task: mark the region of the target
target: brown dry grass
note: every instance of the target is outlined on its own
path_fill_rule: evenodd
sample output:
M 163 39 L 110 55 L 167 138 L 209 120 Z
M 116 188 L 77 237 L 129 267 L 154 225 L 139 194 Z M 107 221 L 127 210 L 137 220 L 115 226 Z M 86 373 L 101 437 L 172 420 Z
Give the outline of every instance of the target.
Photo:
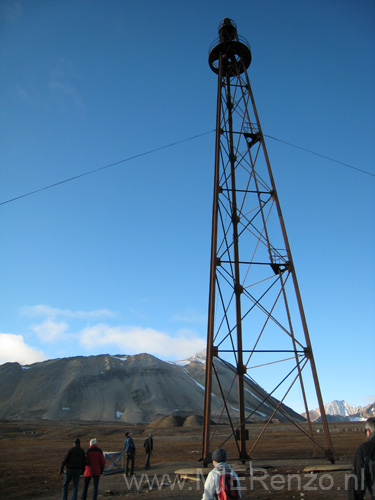
M 98 423 L 35 421 L 22 422 L 0 422 L 0 498 L 8 500 L 56 500 L 61 498 L 62 479 L 59 472 L 61 462 L 74 437 L 80 437 L 83 448 L 87 447 L 90 439 L 95 436 L 102 451 L 121 451 L 125 432 L 131 430 L 137 448 L 136 463 L 137 479 L 144 473 L 144 462 L 143 441 L 151 429 L 143 426 L 128 426 L 116 423 Z M 279 485 L 290 474 L 299 473 L 302 481 L 300 486 L 293 484 L 278 490 L 265 490 L 266 482 L 254 481 L 250 492 L 248 482 L 241 498 L 316 499 L 346 499 L 345 476 L 349 471 L 338 471 L 331 474 L 334 487 L 328 488 L 330 479 L 322 474 L 311 484 L 318 489 L 302 490 L 308 478 L 302 473 L 303 467 L 311 462 L 311 444 L 291 426 L 280 424 L 272 424 L 252 455 L 254 467 L 258 468 L 267 465 L 267 486 L 274 475 L 279 475 L 273 484 Z M 151 472 L 161 477 L 166 473 L 173 480 L 174 470 L 184 467 L 200 467 L 202 429 L 198 428 L 183 428 L 165 429 L 153 428 L 155 446 Z M 155 487 L 150 494 L 147 484 L 139 490 L 127 488 L 122 473 L 104 477 L 100 480 L 99 491 L 102 496 L 118 498 L 156 499 L 201 498 L 203 484 L 190 481 L 173 489 L 166 486 L 161 489 Z M 330 426 L 332 439 L 338 464 L 350 464 L 357 446 L 364 440 L 361 423 L 337 423 Z M 212 445 L 212 449 L 220 445 L 228 434 L 228 429 L 220 427 Z M 230 458 L 237 456 L 232 441 L 225 443 Z M 252 424 L 249 428 L 251 437 L 260 433 L 261 426 Z M 320 425 L 314 425 L 314 433 L 320 440 L 323 436 Z M 327 462 L 322 458 L 314 461 L 320 464 Z

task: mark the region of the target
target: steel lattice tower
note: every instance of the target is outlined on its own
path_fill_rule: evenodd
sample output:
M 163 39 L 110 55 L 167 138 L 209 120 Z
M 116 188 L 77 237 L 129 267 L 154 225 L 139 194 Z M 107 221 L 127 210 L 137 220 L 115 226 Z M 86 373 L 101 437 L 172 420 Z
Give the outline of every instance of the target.
M 249 458 L 271 419 L 265 425 L 264 430 L 246 446 L 247 435 L 246 422 L 265 404 L 273 408 L 273 416 L 281 414 L 311 440 L 315 456 L 317 449 L 323 450 L 327 458 L 333 461 L 333 451 L 308 330 L 288 239 L 266 147 L 247 72 L 251 62 L 251 51 L 247 41 L 238 36 L 235 22 L 225 19 L 219 26 L 219 38 L 211 45 L 209 53 L 209 66 L 218 76 L 214 185 L 206 369 L 202 458 L 204 463 L 210 462 L 212 434 L 211 414 L 213 381 L 220 390 L 222 397 L 222 411 L 231 425 L 232 433 L 227 439 L 234 437 L 241 461 Z M 311 423 L 309 417 L 307 428 L 289 414 L 283 402 L 295 383 L 299 383 L 306 414 L 309 415 L 305 386 L 306 372 L 312 379 L 322 418 L 325 443 L 320 444 L 313 436 Z M 255 380 L 252 375 L 259 366 L 277 367 L 279 377 L 272 391 L 261 390 L 262 380 Z M 220 362 L 234 367 L 233 380 L 230 386 L 220 383 Z M 258 408 L 245 408 L 245 392 L 249 383 L 253 392 L 258 389 Z M 237 390 L 238 402 L 234 417 L 228 403 L 230 393 Z M 276 399 L 276 390 L 285 394 Z M 312 370 L 305 370 L 309 364 Z

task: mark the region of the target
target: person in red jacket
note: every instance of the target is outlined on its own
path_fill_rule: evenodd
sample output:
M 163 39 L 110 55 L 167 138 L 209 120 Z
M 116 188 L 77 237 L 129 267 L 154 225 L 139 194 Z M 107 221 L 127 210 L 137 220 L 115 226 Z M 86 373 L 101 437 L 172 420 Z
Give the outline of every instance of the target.
M 85 455 L 86 457 L 86 464 L 84 474 L 84 486 L 83 491 L 81 496 L 81 500 L 86 500 L 87 496 L 88 488 L 92 477 L 93 479 L 93 487 L 92 500 L 97 500 L 98 488 L 99 483 L 99 479 L 105 467 L 105 461 L 103 453 L 101 449 L 97 445 L 97 439 L 90 439 L 90 446 Z

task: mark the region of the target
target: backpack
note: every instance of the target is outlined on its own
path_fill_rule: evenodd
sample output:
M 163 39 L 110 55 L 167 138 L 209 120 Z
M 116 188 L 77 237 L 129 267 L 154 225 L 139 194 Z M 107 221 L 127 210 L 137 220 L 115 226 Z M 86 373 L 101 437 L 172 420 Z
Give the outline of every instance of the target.
M 240 496 L 239 489 L 240 487 L 239 482 L 235 476 L 229 473 L 220 475 L 220 490 L 218 494 L 218 500 L 240 500 Z

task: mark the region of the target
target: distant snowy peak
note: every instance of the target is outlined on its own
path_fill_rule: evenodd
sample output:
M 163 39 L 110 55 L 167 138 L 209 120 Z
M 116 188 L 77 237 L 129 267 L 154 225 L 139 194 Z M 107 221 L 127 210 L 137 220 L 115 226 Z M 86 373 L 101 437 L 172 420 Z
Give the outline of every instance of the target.
M 174 361 L 170 361 L 170 363 L 176 365 L 181 366 L 185 366 L 195 361 L 195 362 L 199 362 L 205 364 L 206 360 L 206 349 L 204 349 L 190 358 L 183 360 Z
M 206 348 L 195 355 L 191 358 L 190 357 L 190 361 L 196 361 L 204 363 L 206 362 Z
M 355 414 L 362 410 L 362 407 L 354 407 L 350 405 L 346 402 L 342 400 L 342 401 L 335 400 L 335 401 L 325 404 L 324 406 L 326 414 L 332 415 L 349 416 L 353 414 Z
M 326 415 L 329 421 L 363 421 L 370 417 L 375 417 L 375 402 L 364 407 L 358 406 L 352 406 L 342 400 L 340 401 L 336 400 L 324 405 Z M 309 411 L 311 420 L 316 422 L 321 421 L 321 416 L 319 408 Z M 306 418 L 306 413 L 301 414 Z

